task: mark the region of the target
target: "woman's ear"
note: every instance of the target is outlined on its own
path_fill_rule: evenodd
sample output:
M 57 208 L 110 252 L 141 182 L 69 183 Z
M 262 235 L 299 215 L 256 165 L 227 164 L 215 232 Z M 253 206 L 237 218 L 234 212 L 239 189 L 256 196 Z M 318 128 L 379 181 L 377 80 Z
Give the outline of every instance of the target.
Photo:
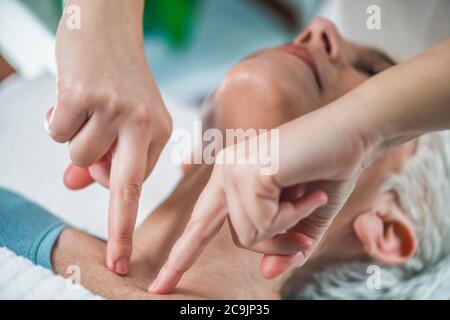
M 379 196 L 370 210 L 363 213 L 354 220 L 353 227 L 354 231 L 361 242 L 367 255 L 375 260 L 388 265 L 397 265 L 404 264 L 415 254 L 417 246 L 417 238 L 411 223 L 398 205 L 396 198 L 392 193 L 386 193 Z

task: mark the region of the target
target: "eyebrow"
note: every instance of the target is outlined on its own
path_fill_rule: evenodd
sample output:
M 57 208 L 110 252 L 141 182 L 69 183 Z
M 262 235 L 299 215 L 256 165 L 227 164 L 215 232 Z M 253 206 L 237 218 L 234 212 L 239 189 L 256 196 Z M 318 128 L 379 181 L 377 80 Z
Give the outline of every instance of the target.
M 384 52 L 377 49 L 371 48 L 369 49 L 370 53 L 384 61 L 386 63 L 394 66 L 395 65 L 397 64 L 391 57 Z

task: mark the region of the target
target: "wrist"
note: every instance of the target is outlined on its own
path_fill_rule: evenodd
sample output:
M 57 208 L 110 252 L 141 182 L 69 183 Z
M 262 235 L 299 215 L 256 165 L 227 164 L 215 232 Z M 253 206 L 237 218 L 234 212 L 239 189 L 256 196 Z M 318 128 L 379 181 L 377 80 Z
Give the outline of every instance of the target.
M 448 129 L 450 121 L 449 113 L 450 89 L 448 78 L 450 71 L 450 61 L 448 53 L 450 46 L 449 40 L 417 57 L 391 68 L 367 81 L 348 96 L 359 99 L 348 105 L 355 107 L 360 107 L 364 114 L 359 116 L 361 120 L 359 129 L 367 142 L 368 148 L 369 162 L 399 145 L 428 132 Z
M 380 76 L 366 82 L 348 95 L 348 100 L 343 102 L 348 106 L 348 113 L 352 118 L 347 120 L 355 122 L 355 131 L 364 148 L 364 154 L 363 167 L 366 168 L 374 161 L 394 148 L 422 134 L 411 129 L 404 122 L 410 121 L 407 113 L 407 109 L 402 108 L 403 103 L 397 103 L 395 97 L 389 96 L 392 91 L 390 87 L 385 85 L 387 82 Z
M 385 123 L 381 117 L 382 113 L 377 107 L 375 101 L 377 93 L 376 89 L 371 83 L 367 82 L 335 102 L 332 106 L 336 119 L 340 119 L 342 128 L 346 128 L 349 136 L 348 140 L 354 141 L 355 148 L 359 155 L 361 169 L 367 168 L 370 164 L 387 151 L 388 147 L 387 139 L 389 130 L 383 126 Z
M 67 50 L 66 48 L 71 48 L 77 51 L 90 53 L 99 57 L 108 55 L 112 57 L 112 53 L 118 53 L 125 57 L 130 57 L 137 58 L 142 62 L 146 61 L 144 50 L 142 21 L 144 4 L 143 0 L 130 1 L 118 0 L 66 0 L 65 5 L 65 11 L 61 18 L 58 28 L 56 44 L 56 49 Z M 72 5 L 78 8 L 80 23 L 77 29 L 70 28 L 71 20 L 73 16 L 67 8 Z

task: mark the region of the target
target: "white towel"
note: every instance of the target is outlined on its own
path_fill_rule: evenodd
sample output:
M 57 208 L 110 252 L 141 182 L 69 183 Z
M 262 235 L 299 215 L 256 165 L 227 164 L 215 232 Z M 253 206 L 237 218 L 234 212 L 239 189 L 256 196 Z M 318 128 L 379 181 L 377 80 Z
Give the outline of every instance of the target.
M 54 274 L 50 271 L 44 268 L 35 265 L 29 260 L 18 256 L 6 248 L 0 248 L 0 299 L 45 299 L 92 300 L 103 299 L 92 293 L 80 285 L 74 285 L 70 280 Z

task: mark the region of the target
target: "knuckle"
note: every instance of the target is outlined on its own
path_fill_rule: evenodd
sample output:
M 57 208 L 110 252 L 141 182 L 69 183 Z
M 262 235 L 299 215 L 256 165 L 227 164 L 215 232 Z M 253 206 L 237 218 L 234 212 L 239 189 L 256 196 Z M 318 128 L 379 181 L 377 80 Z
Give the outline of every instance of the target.
M 50 125 L 50 135 L 53 140 L 60 143 L 64 143 L 68 141 L 69 139 L 66 132 L 58 127 L 55 127 L 54 123 L 53 125 Z
M 171 135 L 173 131 L 173 122 L 171 117 L 169 115 L 168 118 L 163 126 L 162 133 L 162 135 L 165 141 L 167 141 L 169 140 Z
M 239 238 L 239 242 L 240 242 L 242 246 L 247 247 L 247 248 L 253 246 L 254 244 L 254 240 L 251 236 L 247 235 L 240 235 Z
M 255 190 L 264 194 L 269 192 L 271 193 L 276 190 L 279 189 L 274 175 L 263 175 L 257 174 L 253 176 L 254 178 L 253 182 L 254 184 Z
M 58 78 L 56 86 L 57 90 L 57 101 L 62 103 L 70 101 L 71 97 L 72 97 L 73 87 L 68 82 Z
M 270 221 L 262 221 L 264 222 L 260 222 L 258 226 L 257 238 L 261 238 L 266 236 L 269 235 L 273 228 L 272 222 Z
M 87 167 L 92 164 L 89 160 L 88 156 L 85 153 L 81 152 L 79 148 L 75 145 L 70 145 L 69 152 L 72 163 L 79 167 L 83 167 L 83 168 Z
M 78 83 L 75 83 L 71 85 L 65 82 L 58 83 L 57 99 L 58 103 L 64 105 L 68 105 L 75 106 L 91 100 L 94 98 L 94 94 L 92 93 L 90 89 L 86 88 L 85 86 Z
M 163 273 L 169 273 L 175 275 L 181 275 L 186 271 L 177 264 L 173 263 L 172 263 L 168 265 L 164 265 L 161 271 Z
M 110 241 L 115 245 L 124 248 L 130 248 L 132 244 L 132 234 L 120 233 L 119 234 L 113 235 L 110 237 Z
M 308 239 L 303 239 L 305 247 L 305 251 L 310 251 L 314 248 L 315 244 L 315 241 L 311 238 L 306 238 Z
M 236 247 L 243 249 L 245 248 L 243 244 L 235 237 L 233 237 L 233 241 Z
M 253 245 L 252 241 L 249 240 L 251 239 L 245 238 L 241 239 L 240 241 L 242 245 L 242 246 L 246 248 L 251 246 Z
M 186 228 L 186 232 L 189 236 L 194 238 L 196 242 L 199 247 L 203 247 L 207 244 L 208 240 L 208 239 L 207 235 L 203 232 L 204 230 L 203 224 L 198 221 L 192 221 L 190 222 L 189 222 Z
M 76 105 L 81 106 L 79 107 L 84 106 L 90 103 L 100 101 L 99 94 L 97 93 L 92 92 L 91 89 L 81 88 L 77 91 L 73 92 L 71 97 L 75 102 L 76 100 Z M 96 103 L 96 107 L 102 103 Z
M 120 189 L 119 195 L 120 199 L 128 203 L 134 203 L 138 202 L 140 197 L 141 191 L 141 186 L 137 184 L 130 184 L 126 186 L 125 186 Z
M 135 111 L 134 120 L 135 124 L 142 127 L 148 127 L 153 123 L 153 119 L 152 114 L 149 108 L 143 107 L 137 107 Z
M 108 107 L 107 106 L 108 110 L 107 112 L 114 118 L 116 118 L 118 117 L 124 113 L 126 108 L 124 103 L 118 98 L 116 97 L 111 97 L 109 103 L 107 103 Z

